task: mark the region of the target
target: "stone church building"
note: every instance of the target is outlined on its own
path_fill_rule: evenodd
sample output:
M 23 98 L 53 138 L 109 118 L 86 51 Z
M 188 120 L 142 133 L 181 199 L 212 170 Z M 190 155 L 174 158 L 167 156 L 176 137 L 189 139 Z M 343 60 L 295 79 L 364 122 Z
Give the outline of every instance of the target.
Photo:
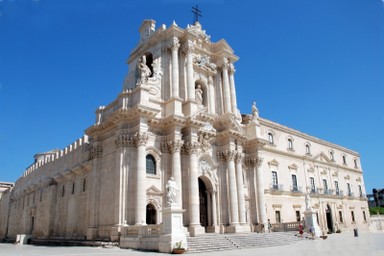
M 1 193 L 0 204 L 0 237 L 13 239 L 19 234 L 28 234 L 35 238 L 85 239 L 118 240 L 123 227 L 162 224 L 162 210 L 167 201 L 166 184 L 173 177 L 177 186 L 176 201 L 184 210 L 183 223 L 190 236 L 197 236 L 204 233 L 231 233 L 265 231 L 269 219 L 276 230 L 282 223 L 295 223 L 302 220 L 306 205 L 306 194 L 310 195 L 312 208 L 316 213 L 318 223 L 322 231 L 351 230 L 356 227 L 362 230 L 368 230 L 369 214 L 359 153 L 260 117 L 256 104 L 250 105 L 250 114 L 241 114 L 237 106 L 234 63 L 239 59 L 225 39 L 213 43 L 198 22 L 183 29 L 174 23 L 168 27 L 164 25 L 156 28 L 154 20 L 145 20 L 139 29 L 140 39 L 128 58 L 129 69 L 121 92 L 113 102 L 96 110 L 96 122 L 85 130 L 85 135 L 62 150 L 54 150 L 35 155 L 35 161 L 16 182 L 14 186 Z

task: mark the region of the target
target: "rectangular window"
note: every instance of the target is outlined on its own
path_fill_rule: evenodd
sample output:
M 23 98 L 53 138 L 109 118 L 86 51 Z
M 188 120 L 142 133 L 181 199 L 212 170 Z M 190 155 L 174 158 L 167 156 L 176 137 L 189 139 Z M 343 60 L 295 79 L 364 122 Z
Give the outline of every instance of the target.
M 342 223 L 343 223 L 343 216 L 342 211 L 339 211 L 339 222 Z
M 300 211 L 296 211 L 296 221 L 299 222 L 301 221 Z
M 75 183 L 73 181 L 72 188 L 72 196 L 74 194 L 75 190 Z
M 363 213 L 363 218 L 365 223 L 367 221 L 366 216 L 366 214 L 364 210 Z
M 316 216 L 317 224 L 321 224 L 319 222 L 319 215 L 316 211 Z
M 353 224 L 355 221 L 354 211 L 351 211 L 351 217 Z
M 329 190 L 328 192 L 328 187 L 327 180 L 325 179 L 323 179 L 323 184 L 324 194 L 328 194 Z
M 315 182 L 314 177 L 310 177 L 311 191 L 313 193 L 317 192 L 316 191 Z
M 335 183 L 335 187 L 336 195 L 339 195 L 340 193 L 339 188 L 338 181 L 333 182 Z
M 343 164 L 346 165 L 346 156 L 344 154 L 342 157 L 343 161 Z
M 272 183 L 273 189 L 278 189 L 278 178 L 277 173 L 276 171 L 272 171 Z
M 62 191 L 62 197 L 64 197 L 65 193 L 65 186 L 63 184 Z
M 358 185 L 359 192 L 359 196 L 362 197 L 363 197 L 362 189 L 361 185 Z
M 83 184 L 83 192 L 85 192 L 86 188 L 86 180 L 84 177 Z
M 297 180 L 297 176 L 294 174 L 292 174 L 292 191 L 298 191 Z
M 42 201 L 43 191 L 44 190 L 40 190 L 40 196 L 39 201 L 41 202 Z
M 281 218 L 280 211 L 275 211 L 276 223 L 281 223 Z
M 352 196 L 351 187 L 350 183 L 347 183 L 347 190 L 348 196 Z

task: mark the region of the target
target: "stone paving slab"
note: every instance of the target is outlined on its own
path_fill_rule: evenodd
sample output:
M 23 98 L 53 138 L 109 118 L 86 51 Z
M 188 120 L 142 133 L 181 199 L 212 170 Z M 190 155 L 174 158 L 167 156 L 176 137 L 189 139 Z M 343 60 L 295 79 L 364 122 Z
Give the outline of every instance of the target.
M 279 256 L 315 256 L 319 255 L 332 256 L 384 256 L 384 233 L 362 233 L 356 238 L 351 231 L 347 233 L 335 234 L 329 235 L 326 240 L 318 239 L 312 240 L 302 239 L 304 240 L 295 244 L 281 246 L 249 249 L 199 253 L 194 254 L 186 253 L 190 255 L 203 256 L 207 255 L 212 256 L 227 256 L 231 255 L 252 256 L 258 255 Z M 62 247 L 54 247 L 26 245 L 0 244 L 0 256 L 91 256 L 98 256 L 147 255 L 164 255 L 153 252 L 143 252 L 126 249 L 115 248 L 89 247 L 80 247 L 76 246 Z

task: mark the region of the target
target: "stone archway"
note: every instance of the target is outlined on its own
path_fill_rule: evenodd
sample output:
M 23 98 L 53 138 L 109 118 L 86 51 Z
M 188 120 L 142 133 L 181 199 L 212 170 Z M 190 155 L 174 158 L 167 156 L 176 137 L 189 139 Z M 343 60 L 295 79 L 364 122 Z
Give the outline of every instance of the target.
M 326 220 L 327 228 L 330 232 L 334 232 L 333 222 L 332 217 L 332 212 L 331 208 L 327 203 L 326 212 Z

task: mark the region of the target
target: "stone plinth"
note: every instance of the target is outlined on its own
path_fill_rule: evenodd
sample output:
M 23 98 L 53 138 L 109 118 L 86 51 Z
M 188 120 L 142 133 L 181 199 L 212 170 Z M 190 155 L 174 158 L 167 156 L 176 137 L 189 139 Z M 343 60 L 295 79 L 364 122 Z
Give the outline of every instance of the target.
M 314 226 L 315 234 L 316 237 L 320 237 L 322 234 L 321 229 L 318 224 L 317 222 L 317 218 L 316 213 L 314 210 L 310 209 L 305 211 L 304 212 L 306 226 L 309 228 L 312 224 Z
M 163 232 L 160 237 L 159 246 L 159 252 L 163 252 L 168 253 L 172 252 L 173 248 L 177 245 L 175 244 L 181 242 L 183 248 L 187 249 L 188 245 L 187 244 L 185 229 L 183 225 L 183 214 L 185 210 L 181 209 L 175 205 L 170 207 L 166 208 L 162 211 L 163 219 Z

